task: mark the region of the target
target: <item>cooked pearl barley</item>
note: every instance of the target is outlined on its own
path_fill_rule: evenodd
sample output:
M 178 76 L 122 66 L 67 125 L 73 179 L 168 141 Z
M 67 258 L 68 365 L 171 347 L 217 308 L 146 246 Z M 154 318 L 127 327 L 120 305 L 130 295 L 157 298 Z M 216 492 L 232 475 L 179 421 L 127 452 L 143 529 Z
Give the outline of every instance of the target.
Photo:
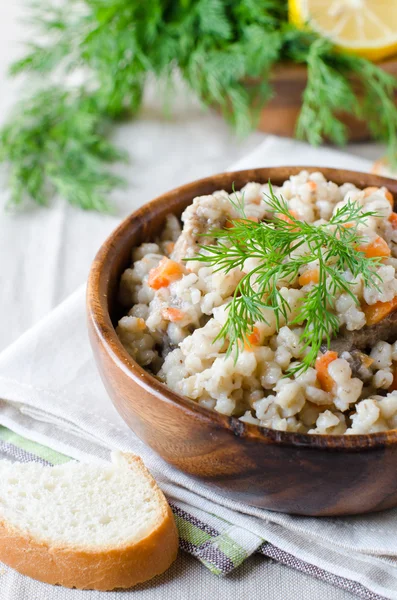
M 287 431 L 288 423 L 287 419 L 279 417 L 273 417 L 272 419 L 264 423 L 263 426 L 271 428 L 276 430 L 283 431 Z
M 332 379 L 338 384 L 342 384 L 346 382 L 350 379 L 351 375 L 351 369 L 347 361 L 343 359 L 338 358 L 330 363 L 328 367 L 328 372 Z
M 149 365 L 158 357 L 158 353 L 154 350 L 155 340 L 148 333 L 144 320 L 142 319 L 131 316 L 125 316 L 120 320 L 117 332 L 123 344 L 129 353 L 143 366 Z
M 378 400 L 377 399 L 377 404 L 380 409 L 381 415 L 384 419 L 389 419 L 396 415 L 397 411 L 397 391 L 393 391 L 386 396 Z
M 204 361 L 198 356 L 194 354 L 190 354 L 188 355 L 187 355 L 184 361 L 187 371 L 192 374 L 193 373 L 202 371 L 204 367 L 203 368 L 203 363 Z
M 310 385 L 305 388 L 305 394 L 307 399 L 314 404 L 319 405 L 328 405 L 332 403 L 332 399 L 331 394 L 326 392 L 319 388 Z
M 309 431 L 309 433 L 324 434 L 341 434 L 346 431 L 346 427 L 345 418 L 343 414 L 339 413 L 332 413 L 329 409 L 320 414 L 316 422 L 316 428 Z
M 282 346 L 279 346 L 276 350 L 274 358 L 275 362 L 285 371 L 288 367 L 291 361 L 292 355 L 290 351 L 286 348 Z M 397 351 L 396 354 L 397 356 Z
M 316 428 L 315 432 L 321 432 L 325 431 L 330 428 L 336 427 L 339 423 L 339 420 L 337 416 L 328 410 L 327 410 L 320 414 L 316 422 Z
M 377 302 L 387 302 L 392 300 L 397 293 L 397 281 L 394 267 L 390 265 L 384 265 L 379 267 L 378 272 L 379 278 L 382 284 L 379 288 L 380 289 L 365 287 L 363 295 L 366 303 L 371 305 Z
M 255 402 L 254 401 L 253 407 L 255 410 L 258 419 L 263 420 L 269 408 L 273 403 L 275 398 L 275 396 L 269 396 L 266 398 L 264 398 Z
M 311 367 L 297 377 L 290 375 L 310 349 L 304 349 L 300 341 L 304 325 L 290 322 L 298 315 L 303 298 L 314 285 L 299 286 L 299 278 L 305 271 L 319 268 L 319 259 L 311 259 L 293 280 L 278 282 L 279 292 L 289 307 L 287 319 L 281 316 L 278 331 L 275 311 L 267 307 L 261 307 L 262 318 L 253 325 L 251 346 L 244 348 L 241 343 L 237 360 L 234 351 L 227 357 L 228 336 L 223 337 L 232 299 L 241 278 L 261 263 L 256 256 L 246 259 L 242 270 L 236 266 L 227 274 L 197 260 L 186 262 L 183 258 L 197 255 L 202 233 L 208 233 L 213 227 L 222 228 L 228 220 L 239 217 L 226 192 L 221 191 L 194 199 L 183 215 L 183 231 L 178 219 L 170 214 L 159 238 L 145 243 L 132 251 L 132 263 L 121 276 L 119 299 L 128 314 L 119 321 L 117 332 L 122 343 L 133 358 L 156 375 L 171 388 L 211 410 L 238 417 L 245 422 L 285 431 L 322 434 L 369 433 L 397 427 L 397 391 L 382 396 L 391 387 L 397 359 L 397 345 L 381 341 L 372 346 L 369 365 L 363 356 L 363 366 L 358 365 L 353 353 L 342 352 L 327 367 L 328 375 L 335 384 L 330 392 L 326 376 L 318 378 L 317 370 Z M 352 332 L 360 330 L 367 324 L 361 306 L 390 301 L 397 295 L 397 233 L 388 218 L 392 211 L 384 187 L 368 195 L 348 182 L 340 186 L 326 180 L 322 174 L 303 171 L 273 190 L 287 201 L 289 211 L 295 211 L 299 218 L 318 226 L 325 225 L 332 214 L 349 202 L 356 202 L 365 209 L 382 213 L 382 218 L 372 217 L 358 227 L 367 244 L 380 237 L 389 245 L 392 256 L 375 266 L 380 289 L 365 288 L 362 275 L 355 277 L 347 268 L 343 274 L 351 293 L 329 293 L 333 301 L 327 308 L 334 312 L 340 327 Z M 235 194 L 244 205 L 246 215 L 257 220 L 272 216 L 264 192 L 269 192 L 269 186 L 251 182 Z M 157 266 L 164 255 L 180 264 L 181 276 L 156 291 L 148 283 L 150 270 Z M 305 241 L 290 254 L 306 257 L 311 250 Z M 334 257 L 329 262 L 330 268 L 338 258 Z M 255 289 L 256 284 L 252 276 L 251 282 Z M 328 275 L 327 286 L 332 283 Z
M 283 417 L 293 416 L 300 411 L 305 403 L 305 397 L 299 384 L 295 382 L 285 383 L 277 393 L 275 401 L 281 408 Z
M 223 397 L 216 402 L 215 406 L 215 410 L 220 413 L 223 414 L 227 415 L 231 415 L 235 407 L 235 403 L 232 399 L 227 397 Z
M 134 249 L 132 253 L 132 258 L 133 262 L 143 260 L 145 256 L 153 254 L 160 255 L 160 249 L 158 245 L 154 243 L 143 243 L 142 245 Z
M 349 294 L 345 293 L 340 295 L 335 304 L 340 323 L 346 325 L 347 330 L 352 331 L 360 329 L 366 324 L 365 314 L 359 309 L 354 299 Z
M 370 356 L 374 361 L 375 366 L 379 369 L 383 369 L 391 366 L 392 362 L 392 352 L 393 348 L 389 343 L 381 341 L 377 343 L 371 351 Z
M 354 378 L 347 382 L 343 385 L 338 385 L 334 401 L 335 406 L 341 411 L 343 412 L 349 409 L 350 405 L 356 402 L 360 396 L 363 386 L 363 382 L 357 378 Z
M 373 194 L 366 198 L 365 209 L 366 212 L 374 212 L 380 216 L 375 218 L 388 219 L 392 212 L 391 204 L 385 196 L 383 192 L 380 191 L 374 194 Z
M 259 389 L 247 393 L 247 400 L 250 406 L 253 407 L 254 403 L 262 399 L 263 397 L 263 390 Z
M 256 425 L 259 425 L 260 423 L 259 419 L 253 416 L 251 412 L 252 411 L 246 411 L 242 417 L 240 417 L 240 420 L 244 422 L 249 423 Z
M 282 376 L 282 371 L 280 367 L 277 363 L 273 362 L 267 362 L 264 366 L 264 371 L 260 377 L 260 383 L 264 389 L 272 389 L 276 384 Z
M 135 304 L 129 312 L 127 315 L 132 316 L 146 320 L 149 315 L 149 308 L 146 304 L 142 304 L 138 303 L 140 304 Z
M 303 346 L 300 342 L 300 331 L 299 333 L 290 329 L 289 327 L 285 326 L 280 329 L 280 330 L 277 336 L 277 344 L 285 346 L 291 353 L 294 358 L 299 358 L 302 354 L 302 350 Z
M 304 426 L 309 427 L 313 426 L 321 413 L 325 408 L 322 406 L 317 406 L 307 401 L 299 414 L 299 417 Z
M 375 401 L 368 399 L 360 402 L 356 405 L 356 413 L 352 415 L 352 425 L 350 431 L 348 428 L 347 433 L 365 433 L 371 430 L 371 428 L 378 419 L 380 415 L 380 410 Z
M 389 371 L 383 369 L 376 372 L 372 379 L 372 384 L 374 388 L 381 389 L 389 389 L 393 381 L 393 374 Z
M 296 381 L 300 383 L 302 386 L 315 385 L 317 380 L 317 373 L 315 369 L 310 367 L 303 373 L 302 373 L 296 377 Z

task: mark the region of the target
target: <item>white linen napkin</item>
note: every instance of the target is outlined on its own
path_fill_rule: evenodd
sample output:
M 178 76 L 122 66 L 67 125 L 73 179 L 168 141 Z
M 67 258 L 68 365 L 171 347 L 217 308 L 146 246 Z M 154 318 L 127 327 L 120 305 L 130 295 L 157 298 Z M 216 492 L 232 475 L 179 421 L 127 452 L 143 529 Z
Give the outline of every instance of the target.
M 260 537 L 270 542 L 279 549 L 330 573 L 358 582 L 376 594 L 393 599 L 397 597 L 397 509 L 371 515 L 342 518 L 311 518 L 286 515 L 264 510 L 226 499 L 168 465 L 133 435 L 113 407 L 105 392 L 94 364 L 86 332 L 85 307 L 85 288 L 80 288 L 49 315 L 0 354 L 0 423 L 26 437 L 80 460 L 104 461 L 108 459 L 109 449 L 117 448 L 140 454 L 169 498 L 188 505 L 191 509 L 212 513 L 229 522 L 250 540 Z M 247 158 L 237 164 L 235 168 L 244 168 L 282 164 L 312 164 L 366 170 L 371 166 L 367 161 L 328 149 L 317 150 L 291 140 L 281 140 L 271 137 Z

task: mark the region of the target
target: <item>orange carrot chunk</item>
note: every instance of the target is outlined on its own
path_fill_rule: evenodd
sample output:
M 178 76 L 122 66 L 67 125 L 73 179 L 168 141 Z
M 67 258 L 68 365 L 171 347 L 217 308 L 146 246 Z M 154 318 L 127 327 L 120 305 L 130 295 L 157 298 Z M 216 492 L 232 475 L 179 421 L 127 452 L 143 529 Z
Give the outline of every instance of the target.
M 141 330 L 145 330 L 146 328 L 146 324 L 143 318 L 137 318 L 137 321 L 136 321 L 138 329 Z
M 397 295 L 391 301 L 387 302 L 378 302 L 372 305 L 364 304 L 361 306 L 361 310 L 365 313 L 366 321 L 367 325 L 373 325 L 379 322 L 397 309 Z
M 364 367 L 368 368 L 374 363 L 374 359 L 371 358 L 371 357 L 364 353 L 360 352 L 359 355 L 361 361 Z
M 317 188 L 317 183 L 314 181 L 311 180 L 307 182 L 307 184 L 311 191 L 315 191 Z
M 181 278 L 183 272 L 181 265 L 176 262 L 171 260 L 166 257 L 163 257 L 157 267 L 153 268 L 149 273 L 148 280 L 148 285 L 153 289 L 157 290 L 163 287 L 167 287 L 173 282 Z
M 299 276 L 298 282 L 301 287 L 302 285 L 302 287 L 311 283 L 318 283 L 319 281 L 319 269 L 315 268 L 306 270 L 300 277 Z
M 249 335 L 248 334 L 244 343 L 244 349 L 248 351 L 252 351 L 252 347 L 254 346 L 258 346 L 260 342 L 260 332 L 258 328 L 254 326 L 252 331 Z
M 277 214 L 278 219 L 279 219 L 288 223 L 293 224 L 293 220 L 291 218 L 284 214 L 280 213 Z M 294 219 L 298 219 L 298 216 L 296 212 L 292 210 L 289 211 L 289 212 L 292 218 L 293 217 Z
M 317 378 L 319 382 L 322 389 L 327 392 L 331 392 L 335 384 L 334 380 L 332 378 L 328 372 L 328 368 L 329 364 L 338 358 L 338 354 L 333 351 L 327 351 L 324 355 L 320 356 L 316 359 L 315 368 L 317 372 Z
M 388 219 L 391 224 L 393 229 L 397 229 L 397 214 L 396 212 L 392 212 Z
M 379 236 L 374 240 L 370 243 L 366 245 L 361 245 L 356 248 L 365 254 L 367 258 L 382 257 L 387 257 L 391 255 L 391 251 L 388 245 L 384 239 Z
M 164 319 L 169 321 L 172 322 L 176 322 L 180 321 L 185 317 L 185 313 L 179 309 L 170 307 L 170 308 L 163 309 L 161 313 Z

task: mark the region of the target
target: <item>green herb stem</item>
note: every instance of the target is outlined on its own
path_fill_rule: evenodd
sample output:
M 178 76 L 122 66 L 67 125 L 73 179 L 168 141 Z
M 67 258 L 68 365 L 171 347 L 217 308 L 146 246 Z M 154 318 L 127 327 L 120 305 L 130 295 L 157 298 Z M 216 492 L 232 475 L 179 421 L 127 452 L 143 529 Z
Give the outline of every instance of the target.
M 266 202 L 272 214 L 271 219 L 258 223 L 247 220 L 242 205 L 230 199 L 242 218 L 232 221 L 233 227 L 209 232 L 208 236 L 215 240 L 214 244 L 202 245 L 199 255 L 192 259 L 208 264 L 218 271 L 228 272 L 237 268 L 243 270 L 246 259 L 259 259 L 259 264 L 244 275 L 236 287 L 233 298 L 228 307 L 228 315 L 218 337 L 228 341 L 228 352 L 235 351 L 237 356 L 242 343 L 246 342 L 255 324 L 259 322 L 266 322 L 266 311 L 270 309 L 274 312 L 277 331 L 282 323 L 303 326 L 300 341 L 304 355 L 301 362 L 293 366 L 291 373 L 299 373 L 312 366 L 323 343 L 330 344 L 330 340 L 339 331 L 339 322 L 335 309 L 335 298 L 345 292 L 358 304 L 351 282 L 346 279 L 346 271 L 349 270 L 353 281 L 361 277 L 365 286 L 379 288 L 379 276 L 376 270 L 380 258 L 369 258 L 358 249 L 362 236 L 357 226 L 365 223 L 368 217 L 379 216 L 373 212 L 363 212 L 360 205 L 349 201 L 332 216 L 328 223 L 317 225 L 298 220 L 290 213 L 284 199 L 276 197 L 270 184 L 270 190 Z M 296 280 L 304 268 L 315 261 L 318 265 L 319 279 L 299 301 L 297 314 L 290 319 L 291 308 L 282 291 L 284 285 L 296 286 Z

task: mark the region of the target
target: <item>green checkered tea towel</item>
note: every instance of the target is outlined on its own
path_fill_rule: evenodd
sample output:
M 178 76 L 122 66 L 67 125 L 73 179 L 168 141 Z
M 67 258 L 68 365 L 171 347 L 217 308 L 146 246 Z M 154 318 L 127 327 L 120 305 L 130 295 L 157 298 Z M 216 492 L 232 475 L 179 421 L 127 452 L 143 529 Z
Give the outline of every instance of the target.
M 257 552 L 293 568 L 351 592 L 366 600 L 384 600 L 384 597 L 370 591 L 361 584 L 328 572 L 297 558 L 291 554 L 280 549 L 259 537 L 247 532 L 227 521 L 207 512 L 196 509 L 180 502 L 170 501 L 171 506 L 179 532 L 180 548 L 198 559 L 215 575 L 226 575 L 237 567 L 253 553 Z M 65 463 L 73 459 L 69 457 L 14 433 L 10 430 L 0 426 L 0 458 L 20 462 L 39 462 L 45 465 L 56 465 Z

